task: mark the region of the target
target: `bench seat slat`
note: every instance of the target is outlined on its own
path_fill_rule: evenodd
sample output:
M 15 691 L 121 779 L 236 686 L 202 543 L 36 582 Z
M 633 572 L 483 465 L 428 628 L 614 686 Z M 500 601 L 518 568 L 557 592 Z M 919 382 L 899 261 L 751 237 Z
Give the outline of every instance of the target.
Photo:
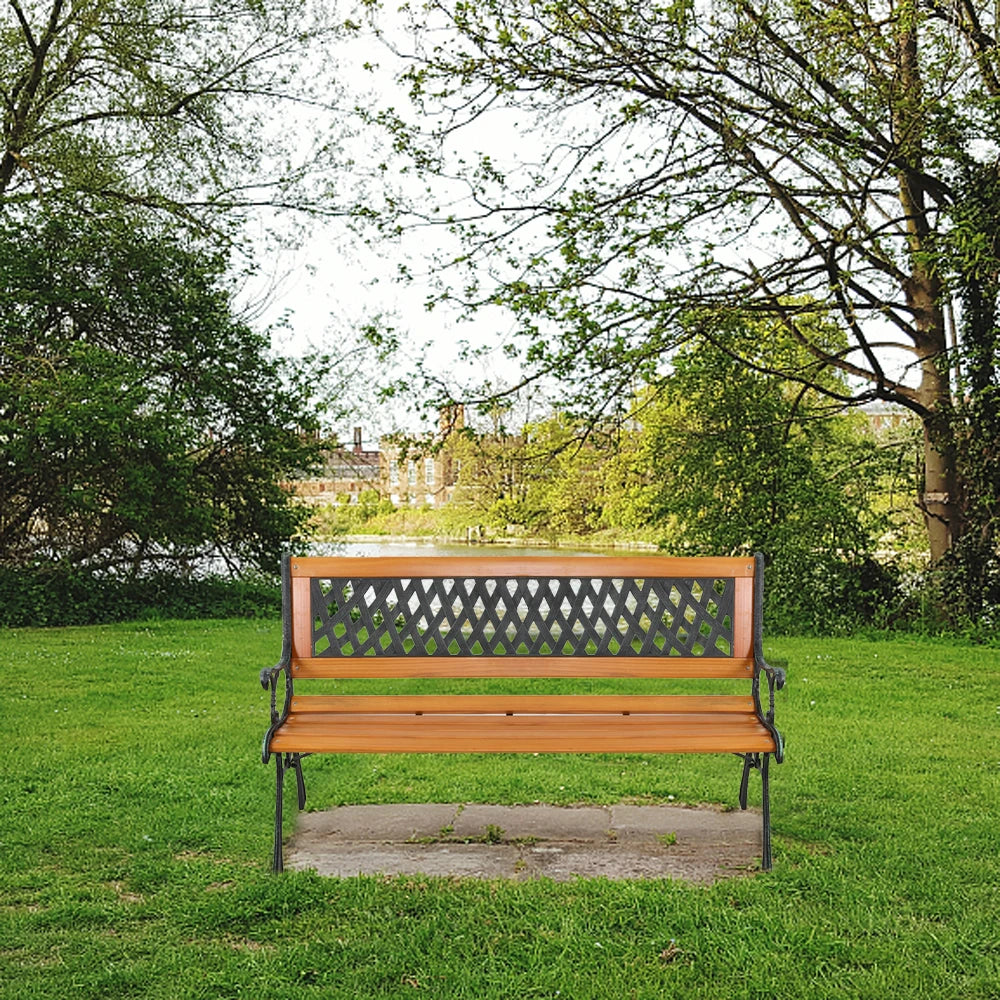
M 751 678 L 753 673 L 752 659 L 739 658 L 666 656 L 662 657 L 534 656 L 413 657 L 368 656 L 364 657 L 297 658 L 292 661 L 293 678 L 448 678 L 557 677 L 668 678 Z
M 640 714 L 685 712 L 732 713 L 754 713 L 753 699 L 749 696 L 703 695 L 550 695 L 459 695 L 324 695 L 294 696 L 291 707 L 293 714 L 321 713 L 332 714 L 505 714 L 509 713 L 544 714 Z
M 520 715 L 414 715 L 380 714 L 343 716 L 333 720 L 324 713 L 292 714 L 270 739 L 270 750 L 277 752 L 337 752 L 352 753 L 381 752 L 559 752 L 582 753 L 772 752 L 776 749 L 773 737 L 753 713 L 688 713 L 633 715 L 610 714 Z

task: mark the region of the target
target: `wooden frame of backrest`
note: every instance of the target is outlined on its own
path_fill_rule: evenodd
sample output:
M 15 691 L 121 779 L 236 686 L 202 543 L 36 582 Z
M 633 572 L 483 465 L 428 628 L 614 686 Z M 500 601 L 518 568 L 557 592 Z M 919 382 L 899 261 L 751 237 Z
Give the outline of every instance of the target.
M 411 678 L 474 677 L 752 677 L 759 638 L 758 557 L 680 558 L 652 555 L 614 556 L 475 556 L 287 557 L 283 560 L 284 625 L 283 662 L 290 664 L 293 678 L 407 677 Z M 312 579 L 340 579 L 353 577 L 407 579 L 504 578 L 649 578 L 666 580 L 731 579 L 734 583 L 732 652 L 729 656 L 684 655 L 634 656 L 545 655 L 407 656 L 312 657 L 311 639 L 313 616 L 310 588 Z

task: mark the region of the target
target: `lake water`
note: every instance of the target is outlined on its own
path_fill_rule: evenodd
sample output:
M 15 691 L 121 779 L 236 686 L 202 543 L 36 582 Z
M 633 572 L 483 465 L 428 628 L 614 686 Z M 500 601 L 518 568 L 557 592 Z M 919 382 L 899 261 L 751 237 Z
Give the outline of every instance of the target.
M 310 555 L 351 556 L 373 557 L 378 556 L 437 556 L 478 554 L 495 556 L 510 555 L 603 555 L 622 554 L 623 549 L 592 549 L 568 547 L 524 546 L 505 544 L 449 542 L 429 539 L 400 539 L 388 538 L 339 541 L 310 545 L 308 550 Z

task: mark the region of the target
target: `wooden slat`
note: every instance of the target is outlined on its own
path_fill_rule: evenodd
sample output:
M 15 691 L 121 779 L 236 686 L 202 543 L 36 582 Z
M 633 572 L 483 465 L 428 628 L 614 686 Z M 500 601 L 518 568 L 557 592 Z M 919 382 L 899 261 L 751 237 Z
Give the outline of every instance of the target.
M 698 695 L 477 695 L 453 695 L 366 695 L 338 696 L 314 695 L 293 697 L 291 711 L 297 714 L 419 714 L 580 714 L 753 713 L 753 699 L 748 696 Z
M 318 577 L 423 578 L 449 578 L 467 576 L 507 577 L 530 576 L 605 578 L 609 577 L 666 578 L 721 577 L 752 578 L 755 564 L 751 558 L 713 557 L 674 557 L 655 555 L 608 555 L 526 556 L 465 555 L 457 556 L 301 557 L 290 560 L 292 578 Z
M 292 642 L 293 656 L 309 656 L 312 651 L 312 627 L 310 589 L 310 580 L 306 578 L 292 578 L 291 583 L 292 627 Z
M 271 738 L 270 749 L 276 752 L 341 752 L 345 753 L 428 752 L 547 752 L 592 753 L 774 752 L 774 738 L 754 715 L 690 713 L 667 715 L 568 715 L 546 716 L 516 715 L 438 715 L 434 716 L 360 715 L 339 717 L 332 726 L 329 716 L 291 716 Z
M 753 579 L 742 578 L 735 581 L 733 632 L 733 656 L 738 658 L 753 657 Z
M 613 656 L 528 656 L 420 657 L 367 656 L 363 657 L 295 658 L 292 662 L 293 677 L 298 678 L 494 678 L 507 677 L 722 678 L 751 678 L 753 670 L 752 659 L 667 656 L 657 657 Z

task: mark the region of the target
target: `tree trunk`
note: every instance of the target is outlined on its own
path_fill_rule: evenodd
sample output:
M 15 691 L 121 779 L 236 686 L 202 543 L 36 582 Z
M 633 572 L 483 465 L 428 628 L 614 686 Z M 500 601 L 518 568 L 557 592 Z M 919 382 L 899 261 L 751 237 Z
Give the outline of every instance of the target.
M 949 372 L 943 285 L 939 275 L 927 262 L 934 232 L 928 213 L 924 171 L 924 131 L 923 90 L 918 49 L 918 6 L 915 0 L 901 0 L 898 9 L 897 52 L 900 88 L 893 114 L 894 131 L 910 166 L 899 171 L 899 193 L 911 256 L 911 270 L 903 289 L 913 320 L 913 339 L 921 369 L 921 383 L 915 395 L 923 414 L 924 438 L 924 478 L 918 504 L 924 516 L 931 564 L 937 564 L 951 549 L 961 533 L 960 485 L 952 419 L 953 407 Z
M 948 553 L 961 534 L 962 522 L 960 502 L 960 485 L 954 449 L 950 441 L 942 440 L 944 434 L 932 424 L 938 421 L 926 421 L 924 425 L 924 473 L 923 490 L 919 502 L 925 521 L 931 563 L 936 564 Z
M 941 292 L 938 281 L 928 277 L 922 288 L 928 308 L 923 314 L 931 322 L 923 323 L 918 348 L 922 356 L 922 377 L 917 396 L 924 411 L 923 482 L 918 504 L 924 516 L 931 565 L 937 564 L 951 549 L 962 533 L 963 522 L 961 488 L 953 426 L 953 408 L 949 370 L 947 364 L 944 316 L 937 302 Z

